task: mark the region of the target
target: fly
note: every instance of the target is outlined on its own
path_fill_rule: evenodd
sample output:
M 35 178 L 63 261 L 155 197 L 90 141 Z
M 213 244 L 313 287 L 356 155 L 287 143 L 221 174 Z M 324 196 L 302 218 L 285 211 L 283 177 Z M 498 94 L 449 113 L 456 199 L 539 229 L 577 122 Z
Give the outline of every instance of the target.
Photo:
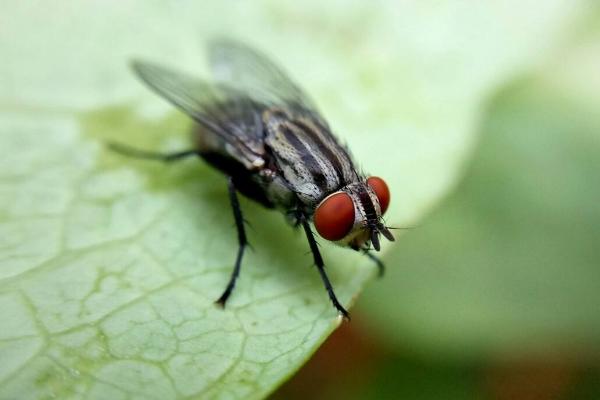
M 117 152 L 134 157 L 167 161 L 175 161 L 191 156 L 198 156 L 227 176 L 229 198 L 237 230 L 239 246 L 232 274 L 224 291 L 216 303 L 224 307 L 234 288 L 248 242 L 238 197 L 240 193 L 268 208 L 279 209 L 295 227 L 302 226 L 319 273 L 330 299 L 337 311 L 349 319 L 349 314 L 338 300 L 324 268 L 324 264 L 311 227 L 311 221 L 321 237 L 336 244 L 363 252 L 376 262 L 382 274 L 384 265 L 369 252 L 371 248 L 380 251 L 380 235 L 391 241 L 395 239 L 382 219 L 390 201 L 390 192 L 384 180 L 375 176 L 368 177 L 358 171 L 346 147 L 341 145 L 309 97 L 277 66 L 262 54 L 238 42 L 220 39 L 210 43 L 208 53 L 213 80 L 205 81 L 147 62 L 135 61 L 132 66 L 137 76 L 155 92 L 170 102 L 194 120 L 193 149 L 169 154 L 149 152 L 114 143 L 109 146 Z

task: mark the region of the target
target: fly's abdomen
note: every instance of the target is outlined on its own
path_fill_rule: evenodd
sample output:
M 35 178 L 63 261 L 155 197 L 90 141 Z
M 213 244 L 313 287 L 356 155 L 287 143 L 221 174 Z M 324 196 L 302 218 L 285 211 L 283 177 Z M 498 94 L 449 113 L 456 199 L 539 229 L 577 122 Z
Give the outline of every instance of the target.
M 336 142 L 334 137 L 323 127 L 298 117 L 291 118 L 290 115 L 280 110 L 267 110 L 263 115 L 263 120 L 266 127 L 265 144 L 270 147 L 273 156 L 282 175 L 301 202 L 309 206 L 314 206 L 330 193 L 337 190 L 356 179 L 356 174 L 349 157 L 343 148 Z

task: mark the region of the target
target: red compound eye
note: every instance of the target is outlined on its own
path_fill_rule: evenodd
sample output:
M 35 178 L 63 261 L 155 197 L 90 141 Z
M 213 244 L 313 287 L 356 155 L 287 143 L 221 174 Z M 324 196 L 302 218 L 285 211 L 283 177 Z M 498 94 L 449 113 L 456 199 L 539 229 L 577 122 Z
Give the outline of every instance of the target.
M 382 214 L 386 211 L 389 205 L 390 199 L 390 192 L 388 187 L 384 180 L 378 177 L 369 177 L 367 180 L 367 184 L 372 188 L 376 195 L 379 201 Z
M 314 215 L 314 224 L 318 233 L 324 238 L 331 241 L 340 240 L 348 234 L 354 225 L 354 205 L 352 199 L 347 193 L 341 192 L 336 192 L 322 201 L 316 209 Z

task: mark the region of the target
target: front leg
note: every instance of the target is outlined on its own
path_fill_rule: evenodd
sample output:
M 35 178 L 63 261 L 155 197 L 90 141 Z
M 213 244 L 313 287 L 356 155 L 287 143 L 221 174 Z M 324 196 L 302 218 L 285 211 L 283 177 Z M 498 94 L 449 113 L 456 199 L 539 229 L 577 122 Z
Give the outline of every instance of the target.
M 371 248 L 368 246 L 366 247 L 350 246 L 352 249 L 358 252 L 361 252 L 366 256 L 372 261 L 375 263 L 378 269 L 378 276 L 379 278 L 383 277 L 383 276 L 385 272 L 385 266 L 381 259 L 371 253 Z
M 302 211 L 298 211 L 298 219 L 304 229 L 314 260 L 314 262 L 318 270 L 329 297 L 337 311 L 346 319 L 351 320 L 348 312 L 339 302 L 334 292 L 333 288 L 325 271 L 323 260 L 306 215 Z
M 381 259 L 374 255 L 370 252 L 370 249 L 366 248 L 367 249 L 363 249 L 359 250 L 362 251 L 369 259 L 375 263 L 378 269 L 378 277 L 382 278 L 385 272 L 385 266 Z

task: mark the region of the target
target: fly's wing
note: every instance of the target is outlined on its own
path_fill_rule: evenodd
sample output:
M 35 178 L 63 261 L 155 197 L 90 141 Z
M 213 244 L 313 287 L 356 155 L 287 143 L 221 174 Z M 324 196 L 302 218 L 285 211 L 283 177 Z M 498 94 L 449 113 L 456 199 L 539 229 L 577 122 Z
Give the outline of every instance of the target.
M 255 99 L 269 106 L 281 107 L 310 118 L 328 130 L 328 126 L 325 120 L 318 111 L 314 103 L 286 74 L 283 70 L 261 53 L 241 43 L 229 39 L 219 38 L 209 43 L 209 59 L 211 70 L 216 81 L 229 84 L 241 91 L 250 95 Z
M 310 142 L 310 146 L 313 152 L 318 151 L 325 164 L 329 163 L 337 166 L 341 181 L 352 181 L 358 176 L 347 148 L 338 141 L 331 131 L 325 119 L 321 116 L 312 100 L 286 75 L 284 71 L 262 54 L 238 42 L 227 39 L 217 39 L 210 44 L 209 51 L 210 66 L 216 81 L 228 84 L 245 93 L 270 108 L 281 109 L 297 122 L 302 122 L 305 127 L 315 127 L 315 133 L 302 138 L 305 143 Z M 266 139 L 266 144 L 275 149 L 279 145 L 272 136 Z M 268 124 L 277 126 L 278 121 L 269 121 Z M 281 145 L 287 147 L 287 142 Z
M 176 106 L 217 137 L 222 144 L 223 150 L 250 169 L 262 164 L 265 151 L 262 138 L 263 127 L 260 116 L 264 107 L 241 91 L 232 88 L 224 84 L 212 84 L 154 64 L 140 61 L 135 61 L 132 65 L 134 71 L 150 88 Z

